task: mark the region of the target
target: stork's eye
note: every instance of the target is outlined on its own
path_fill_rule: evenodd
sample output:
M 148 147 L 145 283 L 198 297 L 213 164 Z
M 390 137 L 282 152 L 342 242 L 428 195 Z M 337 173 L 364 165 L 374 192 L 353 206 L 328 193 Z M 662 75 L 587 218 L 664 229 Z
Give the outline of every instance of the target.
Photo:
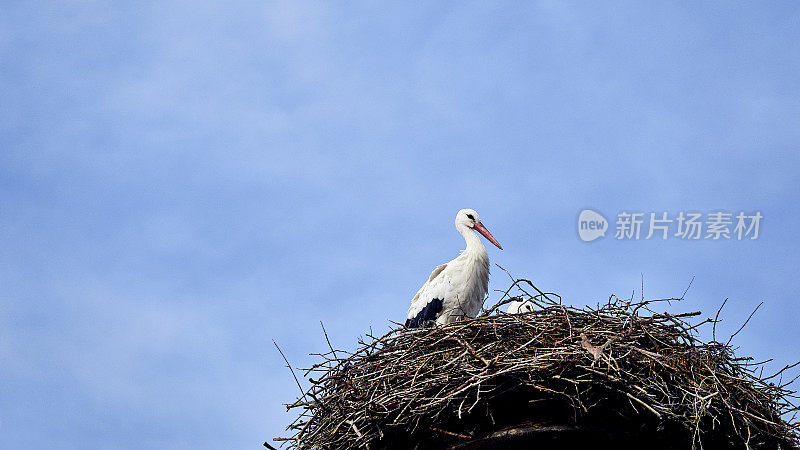
M 469 219 L 474 221 L 475 219 L 473 215 L 471 214 L 467 214 L 467 216 Z

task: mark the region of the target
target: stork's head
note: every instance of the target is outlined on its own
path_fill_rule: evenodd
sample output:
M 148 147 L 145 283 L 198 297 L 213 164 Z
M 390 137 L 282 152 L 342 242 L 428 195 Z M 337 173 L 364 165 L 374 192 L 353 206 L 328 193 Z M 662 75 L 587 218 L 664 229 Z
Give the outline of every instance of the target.
M 481 222 L 478 213 L 472 209 L 463 209 L 458 212 L 455 221 L 456 228 L 465 227 L 472 229 L 478 232 L 495 245 L 502 250 L 501 246 L 488 230 Z

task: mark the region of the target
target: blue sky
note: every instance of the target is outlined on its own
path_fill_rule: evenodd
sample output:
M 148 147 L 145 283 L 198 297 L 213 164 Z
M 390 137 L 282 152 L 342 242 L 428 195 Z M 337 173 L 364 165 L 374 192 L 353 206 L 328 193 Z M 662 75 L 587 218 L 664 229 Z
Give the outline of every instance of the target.
M 0 17 L 0 371 L 0 448 L 254 448 L 281 432 L 290 419 L 282 406 L 298 394 L 271 340 L 276 339 L 295 366 L 310 364 L 308 353 L 324 350 L 320 320 L 337 346 L 351 349 L 359 335 L 403 320 L 411 297 L 435 266 L 454 257 L 464 244 L 451 223 L 459 208 L 474 207 L 506 250 L 488 249 L 492 261 L 579 306 L 639 292 L 643 276 L 646 297 L 678 297 L 695 276 L 682 310 L 703 309 L 708 315 L 730 297 L 719 333 L 732 333 L 761 300 L 766 304 L 736 340 L 742 354 L 775 359 L 775 367 L 797 359 L 798 315 L 800 119 L 800 8 L 794 2 L 680 2 L 675 4 L 540 2 L 325 3 L 230 0 L 226 2 L 9 1 Z M 613 221 L 619 211 L 761 212 L 764 217 L 758 241 L 617 241 L 610 235 L 589 244 L 578 240 L 575 221 L 582 208 L 596 209 Z M 495 268 L 489 289 L 505 289 L 508 278 Z

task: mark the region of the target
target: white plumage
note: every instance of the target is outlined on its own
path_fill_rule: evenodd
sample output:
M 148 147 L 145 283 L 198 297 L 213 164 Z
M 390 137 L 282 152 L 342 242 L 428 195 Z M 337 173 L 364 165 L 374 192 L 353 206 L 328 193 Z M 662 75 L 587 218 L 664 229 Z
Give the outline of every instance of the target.
M 475 232 L 478 231 L 500 249 L 500 245 L 482 224 L 477 213 L 471 209 L 463 209 L 458 212 L 455 221 L 456 228 L 463 236 L 467 245 L 458 257 L 447 263 L 436 267 L 431 274 L 428 280 L 419 290 L 413 298 L 408 312 L 406 327 L 419 327 L 431 324 L 444 325 L 465 318 L 474 318 L 480 310 L 488 289 L 489 267 L 488 253 Z
M 533 312 L 535 308 L 534 304 L 529 300 L 519 301 L 521 300 L 515 300 L 509 304 L 507 311 L 508 314 L 520 314 L 524 313 Z

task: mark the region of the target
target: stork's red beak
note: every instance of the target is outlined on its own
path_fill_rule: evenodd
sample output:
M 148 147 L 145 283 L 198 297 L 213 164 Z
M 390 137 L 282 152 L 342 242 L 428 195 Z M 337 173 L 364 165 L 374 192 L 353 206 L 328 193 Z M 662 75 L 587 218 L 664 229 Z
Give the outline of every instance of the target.
M 481 234 L 487 239 L 500 249 L 502 250 L 502 247 L 497 241 L 483 224 L 479 221 L 479 222 L 475 223 L 474 228 L 477 231 Z

